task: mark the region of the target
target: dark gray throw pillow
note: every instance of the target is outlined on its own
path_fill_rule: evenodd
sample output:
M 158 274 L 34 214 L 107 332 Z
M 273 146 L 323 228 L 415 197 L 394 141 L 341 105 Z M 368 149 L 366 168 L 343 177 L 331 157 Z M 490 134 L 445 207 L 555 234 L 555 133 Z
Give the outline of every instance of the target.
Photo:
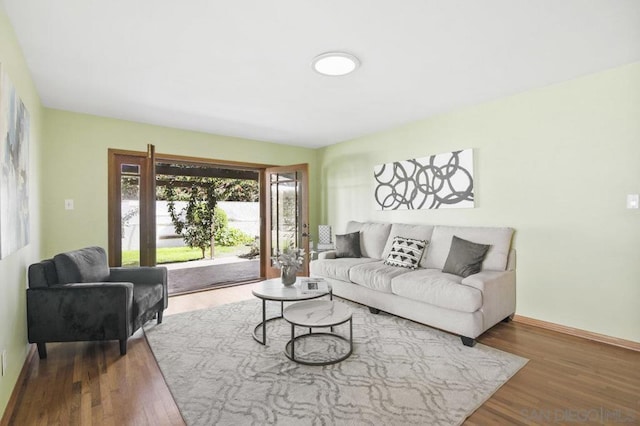
M 488 251 L 491 246 L 472 242 L 453 236 L 450 250 L 442 271 L 464 277 L 480 272 L 482 267 L 482 263 Z
M 360 239 L 360 232 L 353 232 L 353 233 L 341 235 L 336 235 L 336 258 L 361 258 Z

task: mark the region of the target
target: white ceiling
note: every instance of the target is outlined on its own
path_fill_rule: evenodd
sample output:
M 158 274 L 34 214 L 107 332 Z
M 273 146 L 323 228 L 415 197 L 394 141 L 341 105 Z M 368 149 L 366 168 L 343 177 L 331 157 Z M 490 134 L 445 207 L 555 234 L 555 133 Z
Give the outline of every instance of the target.
M 365 135 L 464 106 L 474 104 L 640 60 L 640 0 L 226 0 L 3 0 L 42 100 L 47 107 L 212 133 L 302 146 L 319 147 Z M 331 50 L 343 50 L 357 55 L 363 65 L 354 73 L 345 77 L 324 77 L 311 70 L 312 57 Z

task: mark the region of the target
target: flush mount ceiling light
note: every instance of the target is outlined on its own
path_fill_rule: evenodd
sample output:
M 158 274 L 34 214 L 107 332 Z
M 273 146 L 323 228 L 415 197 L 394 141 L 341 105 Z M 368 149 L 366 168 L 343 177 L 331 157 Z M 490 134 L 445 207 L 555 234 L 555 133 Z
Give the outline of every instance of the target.
M 354 71 L 360 65 L 360 61 L 353 55 L 343 52 L 329 52 L 318 55 L 312 60 L 312 66 L 315 71 L 323 75 L 330 76 L 341 76 L 346 75 Z

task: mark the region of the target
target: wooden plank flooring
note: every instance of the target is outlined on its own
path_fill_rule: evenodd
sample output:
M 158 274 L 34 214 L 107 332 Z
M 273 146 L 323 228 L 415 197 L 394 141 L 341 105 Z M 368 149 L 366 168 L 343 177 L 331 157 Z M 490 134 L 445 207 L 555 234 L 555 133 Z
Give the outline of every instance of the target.
M 499 390 L 466 421 L 465 425 L 596 424 L 640 424 L 640 353 L 518 323 L 512 322 L 497 325 L 478 339 L 483 344 L 528 358 L 530 362 Z M 128 355 L 119 357 L 118 342 L 88 342 L 48 344 L 48 359 L 42 361 L 35 355 L 28 366 L 26 382 L 15 390 L 15 410 L 4 414 L 1 425 L 184 425 L 182 418 L 142 333 L 138 331 L 129 341 Z M 250 284 L 181 296 L 171 297 L 167 315 L 253 298 Z

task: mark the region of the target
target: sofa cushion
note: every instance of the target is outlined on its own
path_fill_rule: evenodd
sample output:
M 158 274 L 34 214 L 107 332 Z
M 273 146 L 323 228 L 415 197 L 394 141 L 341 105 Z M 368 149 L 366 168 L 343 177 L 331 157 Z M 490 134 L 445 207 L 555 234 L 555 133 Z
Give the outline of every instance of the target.
M 461 284 L 462 277 L 445 273 L 435 269 L 420 269 L 392 278 L 391 285 L 392 293 L 406 298 L 423 302 L 443 308 L 472 313 L 482 308 L 482 292 L 476 288 Z
M 391 228 L 387 242 L 383 251 L 382 259 L 386 259 L 388 256 L 392 246 L 394 238 L 397 236 L 425 241 L 428 243 L 431 239 L 434 227 L 431 225 L 416 225 L 393 223 Z M 424 252 L 420 264 L 421 268 L 425 266 L 426 255 L 427 247 Z
M 349 272 L 349 278 L 354 283 L 375 290 L 388 293 L 391 293 L 391 280 L 395 277 L 409 272 L 409 269 L 386 265 L 383 261 L 376 261 L 371 263 L 357 265 L 351 268 Z
M 386 265 L 393 266 L 402 267 L 410 269 L 416 269 L 422 257 L 424 251 L 428 243 L 426 241 L 396 236 L 394 239 L 391 249 L 388 256 L 384 262 Z
M 341 235 L 336 235 L 336 258 L 361 258 L 360 241 L 360 233 L 357 231 L 352 233 Z
M 360 243 L 361 253 L 363 257 L 368 257 L 378 259 L 382 259 L 382 254 L 388 238 L 391 227 L 391 223 L 379 223 L 367 222 L 362 224 L 360 231 Z
M 334 259 L 321 259 L 315 260 L 310 263 L 310 272 L 313 277 L 321 277 L 332 278 L 344 281 L 350 281 L 349 276 L 349 270 L 356 265 L 373 262 L 375 262 L 375 259 L 367 258 L 338 258 Z
M 491 245 L 482 265 L 482 270 L 486 270 L 505 271 L 513 233 L 513 228 L 505 228 L 436 226 L 433 233 L 427 253 L 425 267 L 435 269 L 443 269 L 450 250 L 452 239 L 454 235 L 472 242 L 482 244 Z
M 59 284 L 98 282 L 108 281 L 110 273 L 107 261 L 106 252 L 100 247 L 89 247 L 59 254 L 54 257 Z
M 490 246 L 488 245 L 474 243 L 460 238 L 454 235 L 452 241 L 450 251 L 442 271 L 446 273 L 450 273 L 464 277 L 480 272 L 482 267 L 482 263 Z

